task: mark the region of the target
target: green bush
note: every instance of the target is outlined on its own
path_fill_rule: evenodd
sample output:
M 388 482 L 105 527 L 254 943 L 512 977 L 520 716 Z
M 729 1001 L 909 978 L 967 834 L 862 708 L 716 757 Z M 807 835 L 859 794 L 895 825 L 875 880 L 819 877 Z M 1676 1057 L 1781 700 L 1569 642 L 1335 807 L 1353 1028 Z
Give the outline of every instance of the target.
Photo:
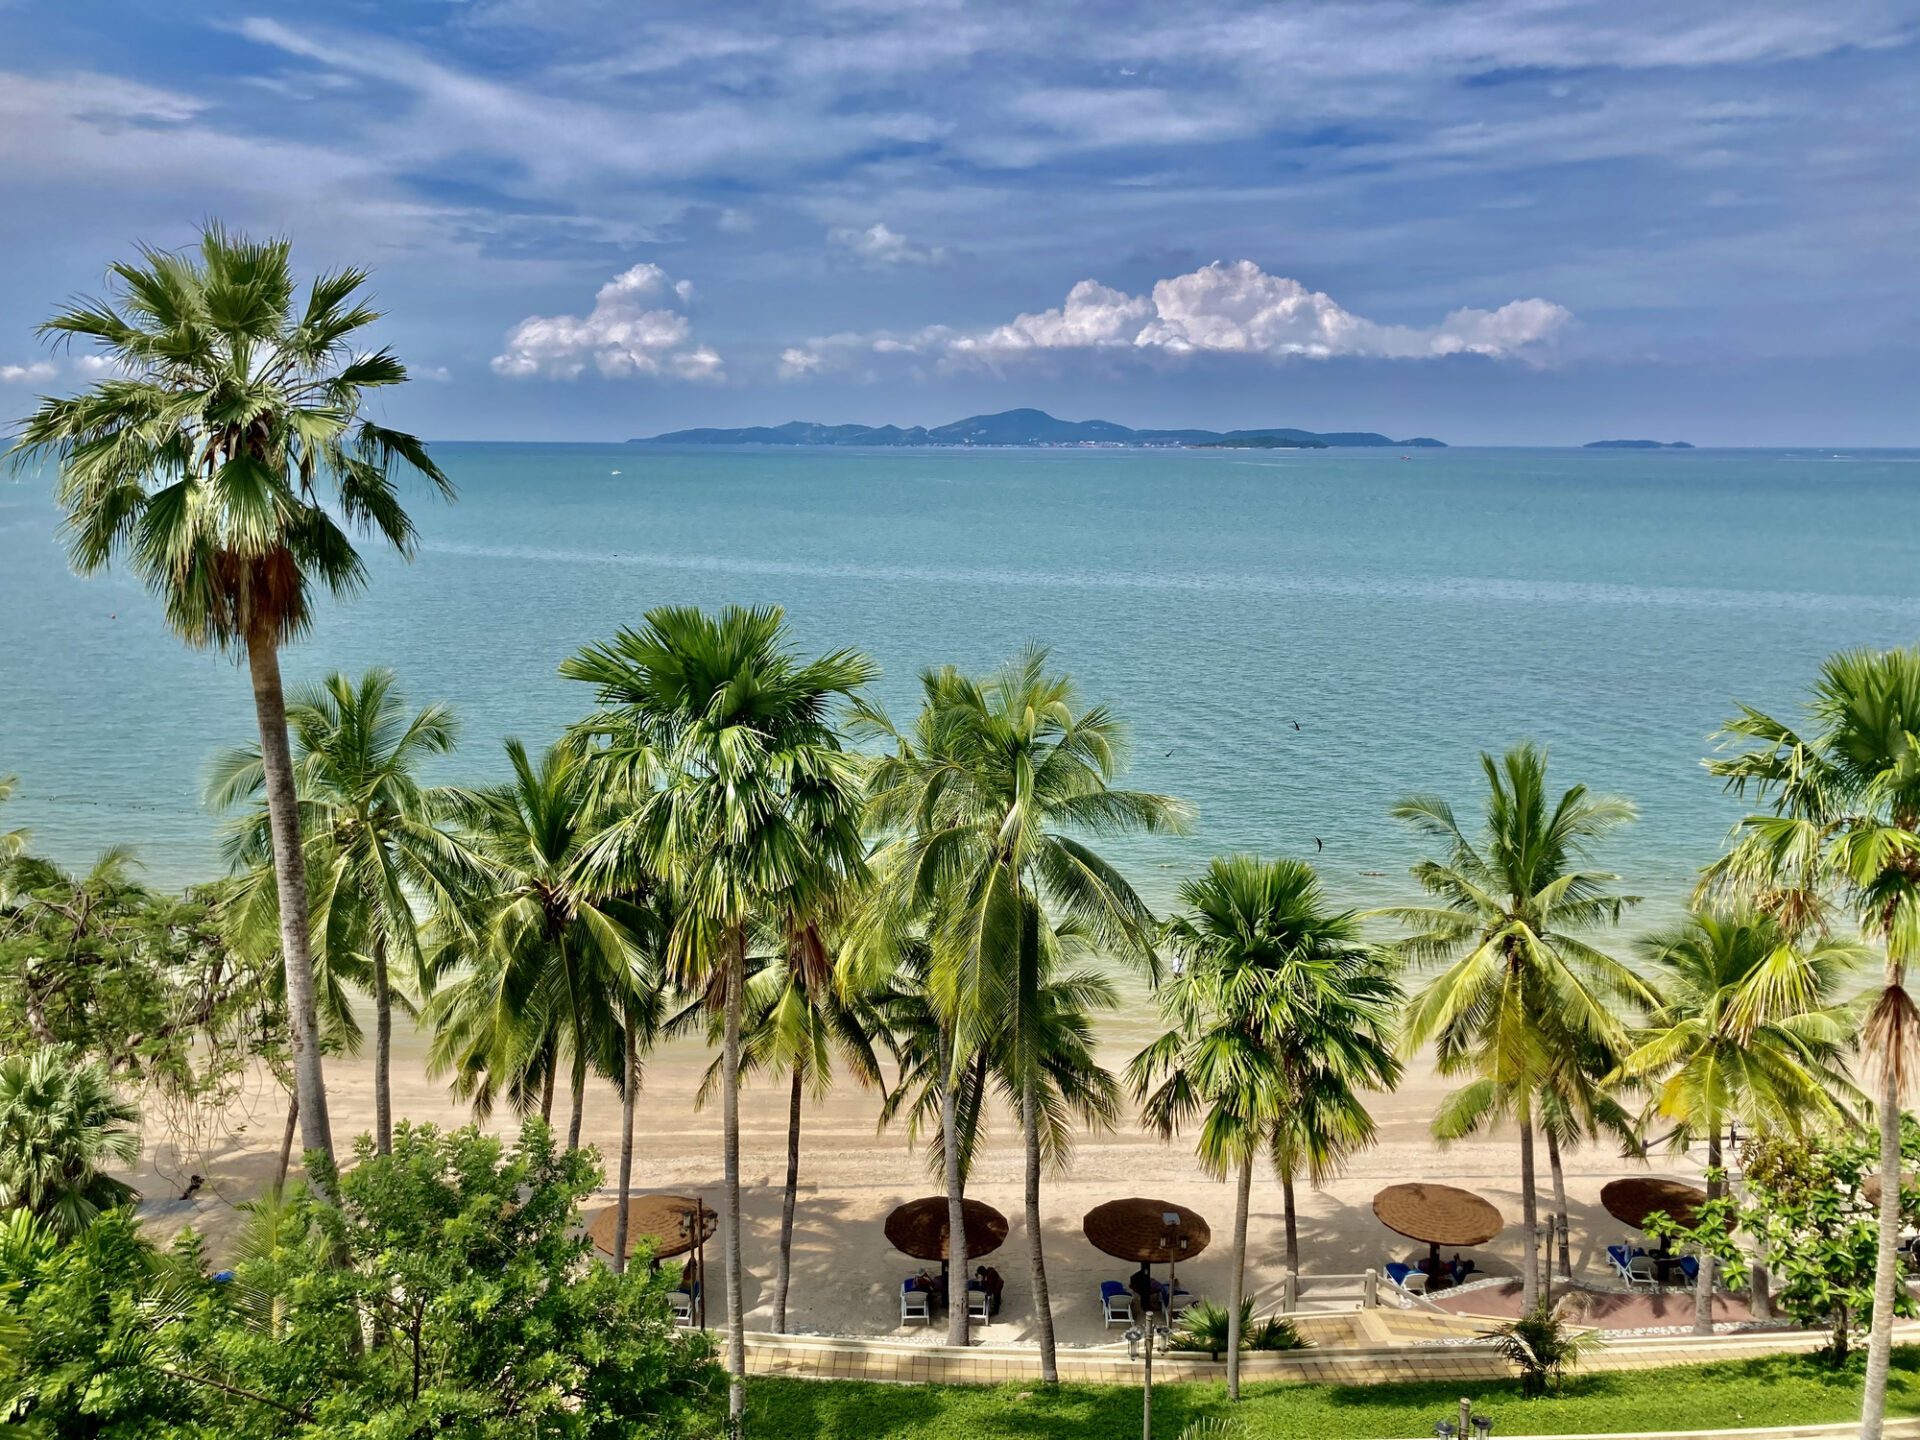
M 1229 1341 L 1229 1313 L 1225 1308 L 1202 1300 L 1186 1310 L 1170 1341 L 1175 1350 L 1208 1352 L 1215 1361 L 1227 1350 Z M 1240 1325 L 1241 1349 L 1258 1351 L 1282 1351 L 1306 1348 L 1309 1343 L 1301 1338 L 1291 1321 L 1276 1315 L 1256 1324 L 1253 1315 L 1253 1300 L 1242 1301 Z

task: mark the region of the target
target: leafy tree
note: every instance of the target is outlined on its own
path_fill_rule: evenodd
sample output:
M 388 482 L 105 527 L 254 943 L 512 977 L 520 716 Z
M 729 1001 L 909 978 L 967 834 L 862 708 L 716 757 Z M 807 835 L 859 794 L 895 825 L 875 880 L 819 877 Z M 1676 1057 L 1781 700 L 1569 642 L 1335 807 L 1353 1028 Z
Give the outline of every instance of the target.
M 1861 1037 L 1873 1077 L 1880 1135 L 1882 1215 L 1875 1285 L 1875 1327 L 1870 1337 L 1862 1414 L 1861 1440 L 1881 1440 L 1892 1343 L 1891 1326 L 1899 1280 L 1898 1233 L 1901 1106 L 1920 1058 L 1920 1015 L 1906 987 L 1907 966 L 1920 951 L 1920 703 L 1920 649 L 1856 650 L 1833 654 L 1822 666 L 1807 705 L 1811 728 L 1802 730 L 1746 705 L 1724 728 L 1727 744 L 1748 747 L 1707 764 L 1735 795 L 1751 795 L 1768 809 L 1742 819 L 1733 849 L 1707 873 L 1706 888 L 1748 897 L 1795 934 L 1820 926 L 1834 903 L 1847 908 L 1862 934 L 1885 945 L 1885 973 Z
M 139 1154 L 138 1111 L 117 1095 L 103 1065 L 78 1061 L 69 1046 L 55 1045 L 0 1059 L 0 1211 L 23 1210 L 50 1223 L 57 1234 L 70 1236 L 85 1228 L 98 1214 L 137 1198 L 129 1185 L 105 1172 L 110 1164 L 129 1165 Z
M 1661 997 L 1620 1066 L 1620 1074 L 1653 1083 L 1652 1108 L 1671 1125 L 1671 1142 L 1677 1149 L 1705 1139 L 1709 1200 L 1719 1198 L 1723 1139 L 1736 1122 L 1757 1133 L 1799 1136 L 1849 1118 L 1841 1106 L 1856 1094 L 1844 1066 L 1855 1026 L 1839 994 L 1862 958 L 1860 947 L 1826 940 L 1805 948 L 1794 945 L 1777 920 L 1760 911 L 1728 914 L 1695 913 L 1680 929 L 1648 940 L 1649 981 Z M 1710 1334 L 1715 1257 L 1702 1254 L 1696 1288 L 1695 1333 Z
M 390 966 L 396 956 L 408 962 L 417 985 L 425 981 L 424 966 L 410 886 L 435 898 L 458 887 L 470 862 L 436 823 L 447 794 L 421 786 L 417 772 L 424 759 L 452 751 L 458 727 L 445 705 L 431 705 L 410 716 L 393 671 L 374 668 L 356 682 L 337 672 L 293 695 L 287 710 L 309 877 L 311 932 L 320 951 L 315 962 L 340 976 L 364 968 L 373 1003 L 375 1027 L 375 1146 L 384 1154 L 392 1134 L 391 1065 L 392 1010 L 396 1001 L 411 1014 L 412 1002 L 392 988 Z M 242 910 L 257 909 L 277 928 L 270 819 L 263 807 L 229 836 L 228 857 L 247 876 L 234 900 Z M 223 753 L 211 766 L 206 795 L 213 808 L 226 809 L 261 796 L 266 780 L 257 745 Z
M 389 349 L 370 350 L 364 333 L 379 314 L 356 297 L 368 276 L 353 268 L 322 275 L 299 298 L 286 241 L 255 242 L 210 223 L 193 253 L 143 249 L 137 262 L 115 263 L 109 297 L 79 304 L 45 322 L 42 334 L 93 342 L 113 372 L 76 396 L 46 399 L 22 423 L 13 453 L 18 462 L 54 459 L 72 565 L 87 575 L 120 557 L 161 601 L 169 626 L 190 645 L 245 651 L 251 673 L 271 818 L 294 1055 L 305 1149 L 332 1153 L 306 919 L 309 909 L 278 651 L 308 628 L 316 588 L 341 596 L 359 589 L 367 572 L 345 526 L 376 535 L 402 554 L 411 554 L 416 536 L 392 482 L 396 466 L 415 472 L 449 495 L 452 489 L 419 440 L 363 417 L 366 392 L 403 383 L 406 371 Z
M 1629 969 L 1590 944 L 1578 933 L 1615 920 L 1634 899 L 1609 892 L 1616 875 L 1588 868 L 1588 849 L 1634 816 L 1628 801 L 1590 795 L 1581 784 L 1549 799 L 1546 751 L 1529 742 L 1480 759 L 1487 783 L 1479 838 L 1468 838 L 1447 801 L 1436 795 L 1411 795 L 1394 806 L 1394 816 L 1445 847 L 1444 857 L 1423 859 L 1412 875 L 1440 905 L 1396 907 L 1382 912 L 1417 931 L 1398 946 L 1410 960 L 1445 966 L 1408 1004 L 1404 1039 L 1411 1048 L 1434 1041 L 1441 1073 L 1473 1076 L 1505 1099 L 1519 1128 L 1523 1229 L 1522 1311 L 1531 1311 L 1540 1298 L 1538 1215 L 1534 1137 L 1540 1088 L 1591 1045 L 1619 1048 L 1625 1037 L 1619 1010 L 1651 1002 L 1649 988 Z
M 756 919 L 814 915 L 824 899 L 864 871 L 858 766 L 831 723 L 831 708 L 878 674 L 870 660 L 849 650 L 802 662 L 794 652 L 782 610 L 730 607 L 714 617 L 690 608 L 660 607 L 607 644 L 588 647 L 563 663 L 561 674 L 594 686 L 599 709 L 574 731 L 600 790 L 624 808 L 594 842 L 593 875 L 604 891 L 660 878 L 673 891 L 677 921 L 669 952 L 677 981 L 704 991 L 723 1012 L 722 1086 L 726 1209 L 724 1227 L 729 1323 L 730 1413 L 736 1425 L 744 1411 L 744 1304 L 741 1248 L 738 1103 L 749 931 Z
M 1026 1223 L 1043 1381 L 1058 1380 L 1041 1227 L 1042 936 L 1050 914 L 1072 921 L 1106 952 L 1154 971 L 1153 916 L 1127 880 L 1078 835 L 1169 833 L 1184 828 L 1190 811 L 1175 799 L 1113 786 L 1127 756 L 1124 726 L 1102 705 L 1082 709 L 1072 678 L 1049 670 L 1046 650 L 1033 647 L 978 681 L 950 667 L 922 674 L 922 710 L 910 735 L 897 732 L 877 710 L 862 711 L 860 729 L 893 742 L 871 771 L 872 819 L 895 838 L 881 865 L 889 890 L 925 920 L 936 979 L 956 1025 L 955 1057 L 972 1052 L 981 1036 L 1001 1029 L 1011 1035 L 1021 1087 L 1020 1114 L 1026 1153 Z M 954 1233 L 962 1229 L 955 1201 Z
M 1229 1398 L 1238 1400 L 1240 1331 L 1250 1190 L 1255 1156 L 1268 1149 L 1286 1178 L 1289 1241 L 1293 1241 L 1291 1178 L 1302 1162 L 1316 1178 L 1331 1172 L 1343 1156 L 1371 1141 L 1375 1128 L 1357 1092 L 1393 1087 L 1401 1071 L 1387 1035 L 1400 993 L 1379 953 L 1363 943 L 1354 913 L 1331 911 L 1312 867 L 1297 861 L 1239 855 L 1215 859 L 1203 875 L 1182 885 L 1179 898 L 1186 911 L 1166 924 L 1166 942 L 1183 963 L 1161 990 L 1159 1003 L 1170 1028 L 1135 1057 L 1128 1075 L 1147 1122 L 1167 1137 L 1197 1120 L 1201 1165 L 1211 1174 L 1237 1180 L 1230 1297 L 1226 1308 Z M 1289 1264 L 1297 1264 L 1297 1242 L 1289 1245 Z

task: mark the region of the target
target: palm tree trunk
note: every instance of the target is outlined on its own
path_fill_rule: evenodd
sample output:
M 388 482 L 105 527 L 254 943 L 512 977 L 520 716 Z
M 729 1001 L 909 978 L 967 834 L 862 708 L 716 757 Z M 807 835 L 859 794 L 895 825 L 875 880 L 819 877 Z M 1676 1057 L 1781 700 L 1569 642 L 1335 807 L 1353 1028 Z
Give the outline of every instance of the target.
M 744 1415 L 744 1305 L 740 1202 L 739 1111 L 740 1054 L 746 943 L 744 927 L 736 924 L 728 938 L 723 1039 L 724 1183 L 727 1210 L 725 1240 L 726 1285 L 728 1313 L 729 1429 L 737 1438 Z
M 622 1128 L 614 1248 L 613 1269 L 617 1274 L 626 1271 L 630 1189 L 632 1173 L 634 1125 L 637 1084 L 637 1044 L 630 1018 L 624 1029 Z
M 289 1172 L 291 1153 L 299 1115 L 299 1099 L 296 1091 L 291 1097 L 278 1162 L 275 1185 L 276 1190 L 283 1189 Z
M 1037 1078 L 1030 1072 L 1022 1082 L 1022 1121 L 1026 1152 L 1025 1213 L 1032 1278 L 1032 1300 L 1041 1361 L 1042 1383 L 1056 1384 L 1058 1379 L 1055 1337 L 1046 1276 L 1040 1205 L 1041 1159 L 1038 1109 Z
M 547 1057 L 542 1078 L 541 1102 L 540 1115 L 542 1122 L 550 1125 L 556 1086 L 557 1062 L 558 1062 L 557 1049 L 550 1050 Z
M 259 627 L 249 636 L 248 660 L 256 710 L 274 861 L 294 1069 L 303 1149 L 333 1157 L 310 943 L 309 903 L 296 794 L 276 638 Z
M 376 933 L 373 946 L 373 995 L 375 1011 L 375 1063 L 374 1084 L 376 1153 L 383 1155 L 391 1154 L 392 1119 L 390 1067 L 391 1059 L 391 1003 L 385 936 Z
M 567 1150 L 579 1150 L 583 1121 L 586 1074 L 586 1059 L 583 1036 L 576 1034 L 574 1047 L 575 1051 L 571 1068 L 571 1108 L 567 1144 Z
M 1521 1310 L 1523 1315 L 1531 1313 L 1540 1302 L 1540 1284 L 1538 1215 L 1533 1123 L 1530 1104 L 1523 1097 L 1519 1107 L 1521 1178 L 1523 1218 L 1522 1231 L 1523 1253 Z
M 1872 1320 L 1869 1339 L 1859 1440 L 1881 1440 L 1889 1377 L 1896 1288 L 1899 1282 L 1897 1245 L 1900 1227 L 1902 1056 L 1889 1054 L 1878 1057 L 1883 1068 L 1878 1106 L 1881 1195 Z M 1903 965 L 1888 963 L 1888 989 L 1901 986 Z M 1895 1042 L 1902 1043 L 1905 1037 L 1895 1031 Z
M 1697 1255 L 1698 1266 L 1694 1306 L 1693 1333 L 1699 1335 L 1713 1334 L 1712 1307 L 1715 1261 L 1711 1254 L 1701 1249 Z M 1710 1177 L 1719 1169 L 1722 1159 L 1721 1137 L 1717 1125 L 1708 1140 L 1707 1165 Z M 1709 1200 L 1719 1199 L 1722 1191 L 1721 1182 L 1716 1178 L 1708 1178 L 1706 1187 Z
M 787 1164 L 783 1200 L 782 1223 L 776 1279 L 773 1328 L 776 1333 L 786 1333 L 786 1311 L 790 1279 L 792 1240 L 799 1174 L 803 1089 L 803 1077 L 800 1067 L 795 1065 L 791 1077 Z
M 1285 1258 L 1287 1274 L 1297 1283 L 1300 1271 L 1300 1263 L 1294 1177 L 1290 1167 L 1283 1168 L 1280 1176 L 1282 1189 L 1285 1237 Z
M 1232 1268 L 1228 1314 L 1227 1361 L 1227 1388 L 1229 1401 L 1238 1401 L 1240 1397 L 1241 1310 L 1244 1296 L 1246 1251 L 1253 1159 L 1250 1153 L 1242 1162 L 1237 1179 Z M 1153 1343 L 1150 1327 L 1148 1343 Z
M 958 1096 L 959 1082 L 949 1058 L 943 1069 L 941 1112 L 943 1156 L 949 1211 L 949 1276 L 966 1277 L 970 1272 L 970 1259 L 964 1223 L 964 1175 L 959 1137 Z M 963 1303 L 955 1305 L 949 1296 L 948 1345 L 965 1346 L 969 1344 L 969 1316 L 962 1289 Z
M 1554 1198 L 1553 1227 L 1556 1235 L 1549 1242 L 1549 1252 L 1557 1251 L 1561 1278 L 1570 1282 L 1572 1277 L 1569 1242 L 1569 1219 L 1562 1157 L 1557 1137 L 1551 1125 L 1543 1127 L 1546 1140 Z

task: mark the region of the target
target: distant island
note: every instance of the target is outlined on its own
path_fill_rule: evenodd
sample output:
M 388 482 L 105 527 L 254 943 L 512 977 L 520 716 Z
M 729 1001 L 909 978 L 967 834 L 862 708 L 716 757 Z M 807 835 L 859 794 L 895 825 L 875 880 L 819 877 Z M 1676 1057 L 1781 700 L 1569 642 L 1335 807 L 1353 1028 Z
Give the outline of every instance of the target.
M 797 421 L 773 427 L 697 428 L 632 439 L 633 444 L 857 446 L 960 446 L 1222 448 L 1444 447 L 1444 442 L 1424 436 L 1399 441 L 1375 432 L 1316 433 L 1287 427 L 1219 432 L 1198 429 L 1139 430 L 1103 420 L 1063 421 L 1036 409 L 1018 409 L 996 414 L 974 416 L 938 427 L 831 425 Z
M 1633 450 L 1666 449 L 1690 449 L 1695 448 L 1688 442 L 1683 441 L 1665 442 L 1643 439 L 1618 439 L 1590 442 L 1583 447 L 1591 449 L 1624 449 Z

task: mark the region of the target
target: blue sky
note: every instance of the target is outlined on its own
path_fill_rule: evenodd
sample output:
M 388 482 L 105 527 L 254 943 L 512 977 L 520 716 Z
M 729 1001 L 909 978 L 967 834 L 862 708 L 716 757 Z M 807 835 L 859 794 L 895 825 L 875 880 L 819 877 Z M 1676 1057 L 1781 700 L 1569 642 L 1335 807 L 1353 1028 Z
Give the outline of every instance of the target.
M 0 414 L 84 376 L 35 342 L 31 327 L 61 298 L 91 289 L 134 241 L 181 244 L 204 216 L 291 235 L 306 266 L 372 265 L 390 339 L 422 378 L 388 404 L 389 417 L 437 438 L 614 439 L 692 424 L 936 422 L 1017 404 L 1151 425 L 1362 427 L 1481 443 L 1568 443 L 1629 434 L 1724 444 L 1920 444 L 1920 14 L 1910 0 L 1689 3 L 1685 0 L 1294 0 L 1288 4 L 788 3 L 513 3 L 0 3 Z

